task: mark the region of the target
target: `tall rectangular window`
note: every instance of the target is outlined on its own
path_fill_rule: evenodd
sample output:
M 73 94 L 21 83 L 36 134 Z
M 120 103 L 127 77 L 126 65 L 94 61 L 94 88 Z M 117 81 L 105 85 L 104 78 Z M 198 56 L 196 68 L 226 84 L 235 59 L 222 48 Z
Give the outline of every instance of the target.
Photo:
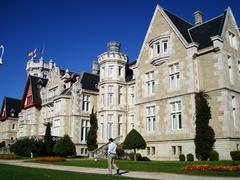
M 170 103 L 171 113 L 172 128 L 173 130 L 182 129 L 182 117 L 181 106 L 181 102 L 179 101 L 174 102 Z
M 108 134 L 108 138 L 113 138 L 113 116 L 114 115 L 110 114 L 108 116 L 108 132 L 107 130 Z
M 233 71 L 232 64 L 233 62 L 231 56 L 228 55 L 227 57 L 228 59 L 228 65 L 229 75 L 230 83 L 233 84 Z
M 131 87 L 130 88 L 130 103 L 132 106 L 135 102 L 134 88 L 134 86 L 133 86 Z
M 155 106 L 150 106 L 146 108 L 147 110 L 147 116 L 146 118 L 147 124 L 146 128 L 147 126 L 147 131 L 152 132 L 156 130 L 156 126 L 155 111 Z
M 232 110 L 233 122 L 235 128 L 236 126 L 236 100 L 235 96 L 232 96 Z
M 168 40 L 164 40 L 163 42 L 162 40 L 162 45 L 163 49 L 162 52 L 164 53 L 168 53 Z
M 83 95 L 83 100 L 82 107 L 82 111 L 88 112 L 90 108 L 90 96 L 88 95 Z
M 130 118 L 130 128 L 133 129 L 134 129 L 134 115 L 131 115 Z
M 81 141 L 86 141 L 87 139 L 88 132 L 90 127 L 90 123 L 89 120 L 85 119 L 82 119 L 81 126 Z
M 118 68 L 118 76 L 122 76 L 122 67 L 120 65 Z
M 177 146 L 178 151 L 178 155 L 182 154 L 182 146 Z
M 155 155 L 155 147 L 152 147 L 152 155 Z
M 52 130 L 53 134 L 52 132 L 53 136 L 60 136 L 60 120 L 59 119 L 55 119 L 54 121 L 53 119 L 53 130 L 52 128 L 53 132 Z
M 176 146 L 172 146 L 172 155 L 176 155 Z
M 121 136 L 122 134 L 122 115 L 118 115 L 118 136 Z
M 176 89 L 180 87 L 180 74 L 179 67 L 179 63 L 174 63 L 176 64 L 169 65 L 169 79 L 170 89 Z
M 238 45 L 237 38 L 234 33 L 230 32 L 228 32 L 229 34 L 228 33 L 229 37 L 229 42 L 231 47 L 237 49 L 238 49 Z
M 105 67 L 102 67 L 101 70 L 101 76 L 102 78 L 100 79 L 104 79 L 105 77 Z
M 100 120 L 100 139 L 103 140 L 104 138 L 104 117 L 105 116 L 101 115 Z
M 154 72 L 153 71 L 151 72 L 146 73 L 146 79 L 147 93 L 149 95 L 153 94 L 155 91 L 155 85 L 154 76 Z
M 114 67 L 113 66 L 109 66 L 109 71 L 108 75 L 111 76 L 113 76 L 114 72 Z
M 111 105 L 113 104 L 113 87 L 114 86 L 110 85 L 108 87 L 108 104 Z
M 104 86 L 102 86 L 101 89 L 101 98 L 100 96 L 101 100 L 99 101 L 101 101 L 101 105 L 104 106 Z
M 123 89 L 122 91 L 123 87 L 121 86 L 119 86 L 118 93 L 118 103 L 119 105 L 123 103 L 122 102 L 123 92 L 122 93 Z
M 238 62 L 238 69 L 240 75 L 240 59 Z

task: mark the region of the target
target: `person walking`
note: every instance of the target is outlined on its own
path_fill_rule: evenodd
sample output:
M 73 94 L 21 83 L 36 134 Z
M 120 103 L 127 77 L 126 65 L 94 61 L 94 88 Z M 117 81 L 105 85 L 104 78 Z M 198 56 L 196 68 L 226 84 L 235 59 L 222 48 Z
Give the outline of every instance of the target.
M 116 143 L 114 143 L 112 138 L 109 139 L 108 150 L 108 169 L 110 174 L 112 174 L 112 169 L 113 167 L 116 171 L 116 174 L 119 175 L 120 175 L 118 166 L 115 164 L 115 160 L 117 156 L 116 155 L 116 151 L 117 147 Z

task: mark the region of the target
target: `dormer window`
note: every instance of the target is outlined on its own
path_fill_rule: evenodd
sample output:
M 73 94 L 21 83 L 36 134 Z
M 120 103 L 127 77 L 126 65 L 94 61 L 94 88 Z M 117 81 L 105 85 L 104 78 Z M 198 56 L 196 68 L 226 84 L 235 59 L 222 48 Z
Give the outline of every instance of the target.
M 37 83 L 37 88 L 40 89 L 42 88 L 43 82 L 40 78 Z
M 170 35 L 162 35 L 153 39 L 149 42 L 149 45 L 152 51 L 152 59 L 151 64 L 156 65 L 161 65 L 163 63 L 168 59 L 169 55 L 169 43 Z
M 14 117 L 15 111 L 16 110 L 12 109 L 10 111 L 10 116 L 13 117 Z
M 164 40 L 163 42 L 162 40 L 163 48 L 163 53 L 168 53 L 168 40 Z
M 238 43 L 237 45 L 238 41 L 237 43 L 237 38 L 235 34 L 229 31 L 228 33 L 229 39 L 229 43 L 232 48 L 238 49 Z
M 154 43 L 152 47 L 154 52 L 153 54 L 153 58 L 159 55 L 168 53 L 168 40 L 159 40 L 161 41 L 156 41 L 158 42 Z

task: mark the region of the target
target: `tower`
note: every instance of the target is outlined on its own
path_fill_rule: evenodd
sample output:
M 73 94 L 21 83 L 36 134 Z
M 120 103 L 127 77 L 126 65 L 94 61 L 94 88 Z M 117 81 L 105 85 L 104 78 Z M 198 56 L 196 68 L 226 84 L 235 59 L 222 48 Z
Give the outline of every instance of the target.
M 114 41 L 107 43 L 108 51 L 98 56 L 98 62 L 100 70 L 99 92 L 98 107 L 98 134 L 98 141 L 101 145 L 101 143 L 105 143 L 107 139 L 111 138 L 115 138 L 121 136 L 125 136 L 126 122 L 126 110 L 127 104 L 126 99 L 126 88 L 125 73 L 126 75 L 125 67 L 128 60 L 128 56 L 120 51 L 121 43 Z

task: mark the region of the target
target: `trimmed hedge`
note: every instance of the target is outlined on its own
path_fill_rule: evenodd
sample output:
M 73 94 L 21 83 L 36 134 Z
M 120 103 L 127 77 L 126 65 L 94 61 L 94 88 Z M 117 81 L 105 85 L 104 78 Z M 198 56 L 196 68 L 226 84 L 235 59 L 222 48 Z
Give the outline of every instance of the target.
M 232 160 L 240 160 L 240 151 L 231 151 L 230 153 Z
M 210 152 L 210 155 L 209 160 L 212 161 L 219 161 L 219 153 L 216 151 L 214 150 Z
M 179 157 L 179 161 L 185 161 L 185 155 L 184 154 L 180 154 Z
M 190 153 L 188 154 L 187 155 L 187 161 L 194 161 L 194 155 Z
M 31 155 L 31 151 L 33 154 L 33 155 L 42 156 L 40 155 L 45 155 L 45 145 L 42 140 L 37 140 L 25 138 L 23 139 L 17 140 L 15 143 L 10 146 L 10 151 L 15 153 L 15 154 L 19 156 L 23 156 L 27 157 Z

